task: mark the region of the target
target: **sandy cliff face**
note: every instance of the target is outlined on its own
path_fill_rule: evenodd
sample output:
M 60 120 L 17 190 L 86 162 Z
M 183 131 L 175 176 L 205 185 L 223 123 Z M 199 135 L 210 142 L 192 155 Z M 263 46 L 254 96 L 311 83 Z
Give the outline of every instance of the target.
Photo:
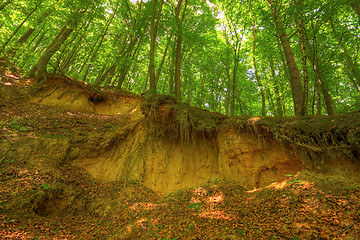
M 133 112 L 137 117 L 138 124 L 131 129 L 126 130 L 127 135 L 121 136 L 121 140 L 115 140 L 98 156 L 88 156 L 75 159 L 74 164 L 89 171 L 95 178 L 105 181 L 114 181 L 121 180 L 125 181 L 136 180 L 157 191 L 164 192 L 170 192 L 176 189 L 191 187 L 216 179 L 225 179 L 248 188 L 259 187 L 277 181 L 285 179 L 287 174 L 294 174 L 301 169 L 301 161 L 292 149 L 288 149 L 273 139 L 266 139 L 248 130 L 240 130 L 235 127 L 220 127 L 217 131 L 210 134 L 192 129 L 187 133 L 188 128 L 181 130 L 181 125 L 174 122 L 174 110 L 171 104 L 161 106 L 149 121 L 147 114 Z M 108 138 L 116 138 L 116 133 Z
M 121 94 L 111 91 L 94 93 L 88 86 L 78 84 L 76 88 L 66 83 L 59 85 L 57 81 L 54 85 L 49 84 L 33 101 L 44 105 L 59 106 L 69 110 L 88 112 L 105 117 L 110 115 L 123 116 L 126 120 L 112 126 L 114 130 L 105 134 L 94 132 L 84 133 L 86 140 L 77 141 L 77 135 L 68 141 L 72 142 L 68 150 L 71 157 L 70 162 L 74 165 L 84 169 L 97 179 L 104 181 L 129 181 L 136 180 L 157 191 L 164 192 L 170 192 L 177 189 L 191 187 L 210 181 L 222 179 L 236 183 L 250 189 L 265 186 L 273 182 L 283 180 L 289 175 L 293 175 L 305 167 L 304 158 L 311 151 L 323 156 L 321 147 L 309 145 L 309 136 L 289 138 L 298 135 L 289 130 L 289 134 L 279 137 L 290 141 L 279 142 L 270 128 L 284 123 L 271 122 L 258 124 L 259 118 L 247 118 L 234 120 L 222 115 L 191 107 L 167 96 L 154 96 L 142 97 L 129 94 Z M 289 126 L 292 127 L 297 120 L 291 119 Z M 240 124 L 235 122 L 244 121 Z
M 257 135 L 256 132 L 240 131 L 233 129 L 221 129 L 218 136 L 219 150 L 219 156 L 218 160 L 221 164 L 222 173 L 225 179 L 243 184 L 247 188 L 258 187 L 262 187 L 279 180 L 286 178 L 286 175 L 292 175 L 301 170 L 302 166 L 300 158 L 292 148 L 288 148 L 271 138 L 263 138 Z
M 242 185 L 247 188 L 264 186 L 273 182 L 285 179 L 287 174 L 294 174 L 301 169 L 301 161 L 296 155 L 276 142 L 265 142 L 250 133 L 238 133 L 234 130 L 222 130 L 216 138 L 205 138 L 198 136 L 188 142 L 169 138 L 164 139 L 148 135 L 143 126 L 139 125 L 122 142 L 118 142 L 98 156 L 81 158 L 75 160 L 74 164 L 87 170 L 96 178 L 104 181 L 127 180 L 135 180 L 143 182 L 146 186 L 161 192 L 170 192 L 177 189 L 195 186 L 217 178 L 227 180 Z

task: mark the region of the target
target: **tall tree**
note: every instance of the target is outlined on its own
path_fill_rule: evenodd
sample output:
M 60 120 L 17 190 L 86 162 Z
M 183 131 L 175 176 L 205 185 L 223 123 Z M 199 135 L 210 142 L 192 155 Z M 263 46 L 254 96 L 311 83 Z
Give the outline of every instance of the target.
M 267 0 L 271 8 L 271 11 L 273 15 L 275 23 L 275 27 L 283 49 L 287 64 L 290 76 L 290 83 L 294 105 L 295 115 L 303 116 L 305 114 L 304 97 L 303 86 L 302 86 L 300 73 L 297 66 L 293 52 L 291 47 L 289 38 L 283 26 L 280 14 L 280 7 L 277 1 L 271 0 Z
M 4 51 L 6 46 L 9 44 L 9 43 L 15 36 L 20 29 L 30 17 L 38 8 L 43 2 L 45 0 L 39 0 L 33 9 L 27 14 L 25 18 L 18 26 L 6 41 L 2 46 L 2 49 L 1 47 L 0 51 Z
M 183 24 L 188 3 L 188 0 L 178 0 L 177 3 L 175 10 L 175 16 L 177 27 L 176 42 L 175 63 L 174 77 L 175 79 L 175 96 L 179 99 L 181 99 L 181 62 L 182 48 L 183 28 Z
M 47 71 L 47 66 L 51 58 L 59 49 L 80 21 L 82 15 L 86 12 L 87 8 L 80 8 L 73 13 L 69 20 L 67 20 L 65 24 L 61 30 L 46 49 L 35 64 L 30 70 L 28 74 L 29 77 L 36 77 L 37 83 L 33 89 L 33 94 L 37 94 L 35 93 L 42 88 L 43 83 L 47 80 L 46 75 Z
M 265 95 L 263 90 L 263 86 L 261 82 L 260 77 L 258 73 L 258 70 L 256 60 L 256 28 L 254 20 L 252 18 L 253 32 L 253 61 L 255 78 L 258 84 L 260 90 L 262 102 L 261 112 L 261 116 L 265 116 L 266 115 L 265 104 Z
M 164 2 L 164 0 L 160 0 L 159 6 L 157 6 L 158 4 L 158 0 L 153 0 L 153 5 L 151 17 L 150 34 L 150 62 L 149 66 L 150 84 L 150 91 L 155 93 L 156 89 L 156 83 L 155 64 L 155 49 L 157 33 L 162 11 L 162 6 Z M 157 9 L 158 7 L 158 11 L 156 11 Z M 158 12 L 157 14 L 155 13 Z

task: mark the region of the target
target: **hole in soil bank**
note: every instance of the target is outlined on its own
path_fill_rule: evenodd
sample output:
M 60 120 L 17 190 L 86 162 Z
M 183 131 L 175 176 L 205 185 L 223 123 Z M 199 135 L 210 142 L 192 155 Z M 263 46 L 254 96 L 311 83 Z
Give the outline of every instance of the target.
M 52 189 L 43 191 L 41 191 L 36 197 L 35 195 L 32 201 L 34 203 L 33 212 L 40 216 L 45 217 L 57 215 L 60 215 L 73 209 L 75 203 L 76 195 L 75 191 L 67 186 L 57 186 Z
M 88 100 L 93 103 L 96 104 L 102 102 L 106 101 L 105 100 L 105 98 L 101 97 L 95 97 L 89 96 Z
M 38 205 L 34 212 L 38 215 L 44 217 L 50 216 L 57 215 L 63 212 L 69 205 L 69 199 L 51 198 L 52 199 L 47 199 L 38 203 Z
M 255 183 L 257 188 L 266 186 L 279 179 L 278 173 L 278 169 L 275 167 L 270 168 L 264 167 L 259 171 L 258 179 Z

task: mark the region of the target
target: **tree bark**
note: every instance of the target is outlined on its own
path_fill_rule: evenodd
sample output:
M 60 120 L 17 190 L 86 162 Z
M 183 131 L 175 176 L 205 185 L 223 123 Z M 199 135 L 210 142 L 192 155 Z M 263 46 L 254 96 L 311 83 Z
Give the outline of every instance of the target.
M 359 24 L 360 22 L 360 1 L 358 0 L 357 0 L 352 3 L 350 3 L 351 8 L 352 8 L 357 15 L 358 16 Z
M 181 63 L 182 43 L 182 27 L 183 21 L 185 17 L 186 7 L 187 9 L 188 0 L 185 0 L 183 11 L 181 15 L 181 12 L 182 4 L 184 0 L 179 0 L 175 10 L 175 15 L 177 26 L 177 37 L 176 42 L 175 63 L 175 73 L 174 71 L 175 77 L 175 95 L 180 101 L 181 99 Z
M 304 116 L 308 115 L 307 106 L 308 108 L 308 91 L 309 87 L 308 86 L 309 82 L 309 78 L 307 68 L 307 62 L 306 41 L 307 41 L 306 36 L 307 36 L 305 27 L 303 21 L 303 14 L 301 10 L 301 6 L 302 6 L 304 1 L 302 0 L 298 0 L 296 3 L 298 8 L 298 12 L 297 21 L 296 21 L 299 34 L 300 46 L 301 51 L 302 55 L 302 72 L 303 76 L 304 92 L 303 104 L 304 110 Z
M 171 41 L 171 37 L 169 35 L 167 42 L 163 55 L 162 59 L 158 68 L 157 67 L 157 71 L 155 77 L 155 84 L 156 86 L 159 80 L 160 76 L 160 75 L 163 65 L 164 65 L 167 54 L 168 49 Z
M 87 64 L 87 65 L 84 76 L 83 77 L 83 81 L 86 81 L 87 75 L 90 68 L 94 60 L 97 55 L 98 51 L 102 44 L 107 34 L 109 28 L 116 14 L 118 8 L 116 8 L 113 13 L 113 14 L 107 22 L 104 31 L 101 36 L 100 40 L 98 41 L 97 46 L 93 52 L 92 56 L 90 60 Z
M 301 81 L 300 73 L 296 64 L 295 58 L 293 52 L 291 48 L 289 39 L 283 26 L 280 18 L 278 8 L 277 10 L 277 5 L 274 0 L 268 0 L 275 20 L 276 25 L 276 29 L 278 33 L 284 53 L 286 60 L 290 76 L 290 84 L 292 92 L 293 99 L 294 105 L 295 115 L 299 116 L 303 116 L 305 111 L 304 102 L 304 94 L 303 87 Z
M 25 18 L 15 30 L 12 34 L 3 45 L 2 47 L 3 51 L 4 51 L 6 47 L 12 39 L 17 33 L 20 29 L 25 23 L 29 18 L 38 8 L 42 3 L 45 0 L 41 0 L 35 7 L 32 11 L 29 12 Z
M 255 76 L 256 81 L 257 81 L 261 96 L 262 100 L 262 105 L 261 116 L 265 116 L 266 115 L 265 108 L 266 107 L 265 100 L 265 95 L 263 90 L 263 86 L 260 79 L 258 72 L 258 70 L 256 64 L 256 56 L 255 58 L 256 50 L 256 31 L 255 24 L 253 20 L 250 21 L 252 21 L 253 29 L 253 61 Z
M 155 59 L 155 55 L 156 41 L 158 26 L 160 21 L 162 9 L 162 6 L 164 2 L 164 0 L 160 0 L 160 4 L 157 16 L 156 12 L 158 0 L 153 0 L 153 5 L 151 18 L 150 33 L 150 61 L 149 65 L 150 85 L 150 92 L 156 92 L 156 88 Z
M 279 81 L 278 81 L 275 73 L 274 64 L 273 58 L 270 58 L 269 62 L 270 62 L 271 75 L 273 80 L 275 83 L 275 92 L 276 110 L 276 116 L 281 117 L 283 117 L 284 113 L 283 112 L 283 105 L 280 94 L 279 87 Z
M 45 81 L 47 80 L 46 75 L 47 66 L 51 58 L 60 48 L 69 36 L 73 30 L 77 25 L 82 15 L 86 10 L 80 9 L 74 12 L 74 16 L 67 21 L 57 36 L 53 40 L 44 52 L 36 63 L 30 70 L 28 74 L 29 78 L 35 76 L 37 82 L 32 88 L 31 94 L 34 95 L 41 89 Z
M 357 62 L 351 58 L 349 53 L 348 52 L 347 48 L 341 40 L 342 40 L 340 36 L 338 35 L 333 22 L 330 17 L 329 22 L 330 24 L 335 36 L 340 44 L 341 48 L 342 46 L 344 57 L 345 55 L 345 60 L 347 64 L 346 68 L 347 66 L 350 71 L 353 78 L 356 79 L 356 86 L 359 91 L 360 87 L 360 69 Z
M 168 59 L 169 71 L 169 94 L 172 95 L 174 94 L 174 65 L 176 53 L 175 48 L 176 48 L 176 44 L 175 41 L 171 49 L 172 50 L 171 55 L 170 54 Z
M 335 106 L 332 97 L 329 93 L 327 82 L 322 72 L 321 73 L 321 68 L 315 52 L 308 41 L 306 41 L 306 49 L 307 47 L 309 53 L 308 56 L 310 61 L 311 61 L 313 67 L 315 82 L 319 85 L 316 85 L 320 88 L 322 95 L 323 95 L 326 108 L 328 115 L 334 115 L 335 113 Z

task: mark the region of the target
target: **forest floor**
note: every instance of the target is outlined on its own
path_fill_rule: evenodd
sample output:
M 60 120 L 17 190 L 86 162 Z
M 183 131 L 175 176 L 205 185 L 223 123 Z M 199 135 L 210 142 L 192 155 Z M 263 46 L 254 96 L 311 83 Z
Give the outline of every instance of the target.
M 103 183 L 97 181 L 84 171 L 66 163 L 57 166 L 45 152 L 37 157 L 37 161 L 29 162 L 14 158 L 7 154 L 0 155 L 0 239 L 7 239 L 295 239 L 360 239 L 360 184 L 344 177 L 319 174 L 308 171 L 303 171 L 294 176 L 289 175 L 285 181 L 275 183 L 263 188 L 247 190 L 216 178 L 206 184 L 192 188 L 175 191 L 169 194 L 156 193 L 136 181 Z M 0 152 L 8 146 L 12 145 L 20 148 L 22 143 L 28 139 L 33 141 L 70 135 L 96 130 L 109 131 L 108 127 L 119 121 L 117 116 L 104 116 L 74 112 L 70 113 L 54 107 L 47 107 L 22 101 L 0 101 Z M 72 205 L 67 205 L 66 201 L 71 201 Z M 11 82 L 15 88 L 17 83 Z

